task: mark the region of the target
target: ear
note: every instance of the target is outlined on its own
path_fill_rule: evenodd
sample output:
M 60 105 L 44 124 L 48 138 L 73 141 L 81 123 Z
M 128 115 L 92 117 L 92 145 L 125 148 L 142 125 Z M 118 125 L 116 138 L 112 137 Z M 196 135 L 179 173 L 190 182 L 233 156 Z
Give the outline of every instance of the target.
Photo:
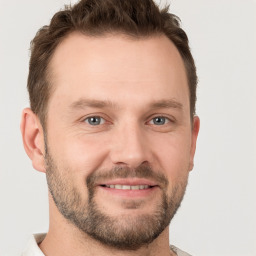
M 31 109 L 27 108 L 23 110 L 20 128 L 21 130 L 24 148 L 27 154 L 32 161 L 33 168 L 41 172 L 45 172 L 46 171 L 45 167 L 44 156 L 45 149 L 44 148 L 44 136 L 43 129 L 37 115 L 35 115 Z
M 194 157 L 196 149 L 196 144 L 200 127 L 200 120 L 198 116 L 195 116 L 193 119 L 192 135 L 191 142 L 190 157 L 189 170 L 191 171 L 193 169 L 194 165 Z

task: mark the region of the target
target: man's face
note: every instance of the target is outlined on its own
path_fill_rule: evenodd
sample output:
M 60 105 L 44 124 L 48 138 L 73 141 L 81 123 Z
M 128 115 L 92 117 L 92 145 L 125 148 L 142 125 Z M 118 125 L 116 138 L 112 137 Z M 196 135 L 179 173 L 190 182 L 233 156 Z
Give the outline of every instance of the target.
M 188 86 L 183 62 L 174 45 L 164 36 L 137 40 L 132 40 L 120 35 L 115 35 L 95 38 L 73 33 L 58 46 L 50 64 L 51 82 L 55 86 L 48 105 L 46 148 L 47 181 L 53 198 L 61 214 L 78 228 L 101 242 L 123 249 L 135 249 L 154 240 L 168 225 L 180 204 L 185 191 L 189 170 L 192 169 L 196 135 L 194 135 L 190 118 Z

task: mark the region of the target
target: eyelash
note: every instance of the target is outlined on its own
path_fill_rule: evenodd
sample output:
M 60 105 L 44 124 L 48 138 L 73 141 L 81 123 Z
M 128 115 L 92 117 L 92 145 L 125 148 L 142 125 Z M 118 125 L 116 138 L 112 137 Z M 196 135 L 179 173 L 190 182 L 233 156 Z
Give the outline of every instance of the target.
M 86 120 L 90 119 L 90 118 L 99 118 L 102 119 L 102 120 L 107 121 L 103 117 L 100 116 L 90 116 L 86 118 L 83 121 L 86 122 Z M 99 125 L 91 125 L 91 126 L 99 126 Z M 104 122 L 104 123 L 106 123 Z M 89 124 L 90 125 L 90 124 Z
M 166 119 L 168 124 L 169 123 L 173 121 L 169 119 L 171 118 L 169 118 L 164 116 L 156 116 L 154 117 L 150 120 L 150 122 L 155 119 L 157 118 L 164 119 L 165 119 L 163 126 L 164 125 L 166 124 Z M 154 125 L 156 125 L 155 123 Z M 160 126 L 162 126 L 161 124 Z
M 163 125 L 159 125 L 153 124 L 157 126 L 162 126 L 166 125 L 166 121 L 167 119 L 167 124 L 170 123 L 174 123 L 174 121 L 168 117 L 160 115 L 158 116 L 153 117 L 150 121 L 154 120 L 154 119 L 158 118 L 162 119 L 163 117 L 165 120 L 165 121 Z M 91 118 L 100 118 L 100 119 L 105 121 L 103 124 L 101 124 L 91 125 L 91 124 L 87 122 L 91 127 L 92 126 L 97 126 L 104 125 L 106 121 L 105 119 L 103 117 L 95 115 L 96 116 L 90 116 L 84 119 L 83 118 L 83 122 L 86 122 L 86 120 L 89 120 Z

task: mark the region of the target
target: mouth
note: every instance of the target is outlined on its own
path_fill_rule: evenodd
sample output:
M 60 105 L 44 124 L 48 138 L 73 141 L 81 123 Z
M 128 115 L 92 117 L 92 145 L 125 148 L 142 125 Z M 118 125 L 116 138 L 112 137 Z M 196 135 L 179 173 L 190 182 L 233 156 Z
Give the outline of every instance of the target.
M 133 198 L 142 198 L 150 196 L 150 194 L 154 193 L 159 186 L 159 185 L 152 181 L 145 179 L 116 179 L 118 180 L 114 180 L 106 181 L 100 184 L 98 184 L 98 188 L 106 193 L 111 194 L 109 195 Z
M 156 186 L 144 185 L 129 185 L 113 184 L 102 184 L 104 185 L 100 185 L 100 186 L 113 189 L 124 190 L 142 190 L 152 188 Z

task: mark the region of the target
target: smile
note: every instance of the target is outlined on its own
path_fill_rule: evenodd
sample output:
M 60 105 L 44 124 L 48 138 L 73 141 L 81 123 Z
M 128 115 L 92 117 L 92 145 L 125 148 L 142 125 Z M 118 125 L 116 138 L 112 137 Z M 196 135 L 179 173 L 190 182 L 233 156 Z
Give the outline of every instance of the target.
M 154 194 L 158 191 L 159 185 L 154 182 L 147 179 L 139 178 L 127 178 L 125 179 L 118 179 L 105 181 L 100 184 L 98 184 L 98 188 L 105 193 L 107 193 L 112 196 L 116 197 L 129 198 L 131 199 L 140 198 L 140 199 L 152 196 Z
M 103 185 L 103 187 L 111 188 L 113 189 L 128 190 L 140 190 L 147 189 L 152 187 L 154 186 L 144 185 L 125 185 L 118 184 L 114 185 Z

